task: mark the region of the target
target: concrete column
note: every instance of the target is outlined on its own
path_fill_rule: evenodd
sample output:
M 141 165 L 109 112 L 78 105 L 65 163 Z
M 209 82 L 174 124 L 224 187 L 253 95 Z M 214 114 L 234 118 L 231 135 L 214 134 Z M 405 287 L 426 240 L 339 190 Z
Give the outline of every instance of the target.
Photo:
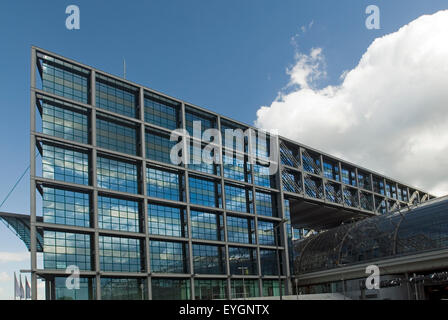
M 149 234 L 148 211 L 148 203 L 147 198 L 143 198 L 141 214 L 144 218 L 139 221 L 143 221 L 142 232 L 145 233 L 145 251 L 145 270 L 148 274 L 146 281 L 147 287 L 147 291 L 148 299 L 151 300 L 152 298 L 151 270 L 150 263 L 150 247 Z M 146 179 L 147 181 L 146 172 L 147 163 L 144 159 L 146 158 L 146 142 L 145 127 L 144 123 L 141 123 L 139 128 L 140 132 L 140 154 L 143 159 L 141 165 L 140 170 L 141 180 L 141 191 L 144 196 L 147 196 L 147 186 Z M 144 90 L 141 86 L 139 89 L 138 105 L 139 107 L 139 117 L 141 121 L 145 122 L 144 111 Z
M 35 112 L 36 108 L 36 98 L 34 90 L 36 85 L 36 51 L 34 47 L 31 50 L 31 68 L 30 83 L 31 87 L 30 102 L 30 175 L 30 241 L 31 263 L 31 296 L 32 300 L 37 300 L 37 247 L 37 241 L 36 237 L 37 233 L 36 226 L 36 183 L 35 179 L 36 171 L 36 160 L 35 156 L 36 142 L 34 133 L 36 129 L 36 116 Z

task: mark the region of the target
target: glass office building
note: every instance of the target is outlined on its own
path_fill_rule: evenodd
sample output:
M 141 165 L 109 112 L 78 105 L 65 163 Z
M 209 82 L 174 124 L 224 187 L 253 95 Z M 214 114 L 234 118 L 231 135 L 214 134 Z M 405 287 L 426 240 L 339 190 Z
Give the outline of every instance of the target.
M 412 203 L 424 201 L 433 197 L 422 191 L 281 137 L 254 142 L 246 135 L 240 153 L 232 152 L 230 157 L 225 151 L 224 137 L 215 142 L 223 161 L 214 163 L 173 164 L 170 156 L 172 148 L 180 141 L 191 143 L 190 156 L 201 153 L 207 146 L 202 142 L 180 136 L 178 141 L 170 141 L 172 130 L 183 129 L 191 134 L 199 121 L 203 130 L 213 128 L 223 133 L 227 129 L 251 129 L 247 125 L 33 46 L 31 76 L 31 211 L 28 243 L 31 254 L 32 296 L 37 298 L 37 280 L 46 281 L 46 299 L 227 299 L 279 295 L 280 287 L 286 295 L 290 293 L 293 270 L 293 239 L 352 220 L 385 213 Z M 80 277 L 79 290 L 70 290 L 67 286 L 69 266 L 78 267 Z M 270 156 L 270 164 L 250 161 L 251 144 L 257 145 L 256 155 Z M 275 174 L 269 175 L 268 167 L 273 164 L 279 167 Z

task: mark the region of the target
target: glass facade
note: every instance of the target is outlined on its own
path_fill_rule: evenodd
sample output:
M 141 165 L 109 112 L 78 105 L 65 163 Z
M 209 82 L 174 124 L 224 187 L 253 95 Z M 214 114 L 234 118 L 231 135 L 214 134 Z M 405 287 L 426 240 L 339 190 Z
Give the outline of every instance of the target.
M 249 279 L 241 280 L 243 279 L 239 279 L 237 280 L 233 280 L 231 281 L 232 291 L 232 298 L 235 299 L 241 299 L 260 296 L 259 293 L 258 281 L 257 280 Z
M 222 246 L 211 245 L 193 244 L 193 260 L 195 273 L 202 274 L 225 274 L 225 256 L 224 247 Z
M 42 82 L 42 90 L 66 98 L 79 102 L 87 104 L 89 102 L 88 91 L 90 73 L 89 71 L 62 60 L 52 57 L 46 55 L 38 54 L 38 64 Z
M 170 141 L 170 135 L 161 132 L 153 130 L 153 131 L 146 132 L 145 140 L 146 142 L 146 158 L 152 160 L 169 164 L 172 164 L 170 155 L 172 148 L 179 142 L 175 141 Z
M 224 229 L 223 216 L 219 214 L 215 213 L 211 213 L 192 210 L 190 213 L 191 221 L 192 237 L 196 239 L 208 240 L 223 241 L 224 239 Z
M 154 235 L 158 235 L 174 237 L 186 237 L 188 232 L 187 222 L 184 209 L 180 208 L 167 206 L 156 204 L 148 204 L 148 228 L 149 234 Z
M 121 272 L 139 272 L 143 270 L 143 263 L 141 255 L 142 242 L 138 239 L 107 236 L 99 236 L 99 242 L 100 268 L 102 271 Z
M 188 244 L 181 242 L 155 241 L 151 241 L 150 245 L 151 267 L 152 272 L 161 273 L 187 273 L 189 272 L 187 256 L 188 248 Z
M 96 107 L 133 118 L 136 117 L 136 110 L 138 90 L 122 82 L 98 74 L 96 84 Z
M 394 207 L 407 205 L 407 201 L 420 201 L 425 194 L 385 178 L 299 146 L 290 141 L 285 145 L 281 139 L 280 171 L 270 176 L 268 163 L 249 161 L 249 146 L 254 147 L 257 155 L 265 157 L 273 154 L 269 139 L 245 133 L 246 127 L 212 113 L 123 80 L 119 80 L 87 67 L 37 51 L 37 68 L 41 81 L 41 91 L 33 92 L 41 122 L 31 132 L 33 144 L 42 156 L 40 172 L 32 172 L 32 183 L 42 196 L 43 264 L 45 270 L 64 270 L 72 264 L 87 272 L 81 275 L 81 290 L 75 293 L 63 289 L 64 277 L 55 272 L 54 279 L 50 281 L 55 290 L 55 299 L 146 299 L 150 296 L 154 299 L 226 299 L 278 294 L 278 282 L 269 279 L 281 273 L 284 280 L 291 276 L 295 257 L 292 247 L 293 231 L 299 231 L 297 237 L 303 237 L 303 230 L 293 230 L 290 221 L 279 227 L 283 218 L 290 219 L 289 197 L 303 198 L 312 197 L 314 202 L 327 200 L 325 205 L 345 204 L 355 211 L 362 207 L 365 211 L 384 213 Z M 224 146 L 219 146 L 209 156 L 216 159 L 222 155 L 223 164 L 190 163 L 173 166 L 170 157 L 171 150 L 179 141 L 170 141 L 171 129 L 186 129 L 191 136 L 212 128 L 221 129 L 223 145 L 228 142 L 239 150 L 228 155 Z M 190 158 L 201 157 L 206 145 L 188 140 Z M 275 228 L 279 230 L 279 250 L 275 250 Z M 234 141 L 225 141 L 228 128 L 232 130 L 230 137 Z M 193 131 L 200 122 L 201 132 Z M 280 271 L 277 258 L 280 254 Z M 442 236 L 437 241 L 445 241 Z
M 146 93 L 144 99 L 144 120 L 148 123 L 172 130 L 176 129 L 180 127 L 180 105 L 179 103 L 161 96 L 149 93 Z
M 43 144 L 42 149 L 43 149 L 42 160 L 42 169 L 43 177 L 49 179 L 58 180 L 71 183 L 87 185 L 89 184 L 89 155 L 83 152 L 76 151 L 72 149 L 69 149 L 47 144 Z
M 117 191 L 122 192 L 138 194 L 137 171 L 137 165 L 130 163 L 103 157 L 97 157 L 97 183 L 100 188 L 108 189 Z
M 183 177 L 177 172 L 164 170 L 157 168 L 146 168 L 148 196 L 158 198 L 177 201 L 183 201 L 184 196 L 183 189 Z
M 90 235 L 86 234 L 63 232 L 44 230 L 44 253 L 43 257 L 45 269 L 61 269 L 66 270 L 68 266 L 76 265 L 81 270 L 92 270 L 91 245 L 91 239 Z
M 251 213 L 253 213 L 253 209 L 252 200 L 253 199 L 252 190 L 247 188 L 234 185 L 227 184 L 225 185 L 226 207 L 227 210 Z
M 143 300 L 147 299 L 147 287 L 145 279 L 135 278 L 127 278 L 105 277 L 101 277 L 101 300 Z
M 221 200 L 221 185 L 214 181 L 209 179 L 205 179 L 192 176 L 189 177 L 190 199 L 191 203 L 205 206 L 221 208 L 222 207 Z
M 227 216 L 227 226 L 228 242 L 243 243 L 255 243 L 255 234 L 254 221 L 252 218 L 248 218 L 232 216 Z
M 198 300 L 226 299 L 228 297 L 227 292 L 227 284 L 226 280 L 204 279 L 197 279 L 194 281 L 195 289 L 195 299 Z
M 229 247 L 229 257 L 230 273 L 234 275 L 255 275 L 258 273 L 257 268 L 257 264 L 256 249 L 252 248 L 240 247 Z
M 42 132 L 55 137 L 73 141 L 86 144 L 88 143 L 88 123 L 89 119 L 85 108 L 77 107 L 75 105 L 67 104 L 63 107 L 59 106 L 65 103 L 52 99 L 45 99 L 40 101 L 40 108 L 42 120 Z
M 190 289 L 190 279 L 162 279 L 156 278 L 152 280 L 152 300 L 188 300 L 191 298 Z
M 130 232 L 140 232 L 139 204 L 138 202 L 134 201 L 102 196 L 98 196 L 98 224 L 99 228 L 112 230 L 116 230 Z
M 99 147 L 115 151 L 132 155 L 137 155 L 137 130 L 133 127 L 114 121 L 110 118 L 97 118 L 97 124 L 96 122 L 97 132 L 97 144 Z
M 94 300 L 96 295 L 96 284 L 94 278 L 90 278 L 80 277 L 79 280 L 79 289 L 74 290 L 68 289 L 66 284 L 67 278 L 65 277 L 55 277 L 54 281 L 55 295 L 54 300 Z
M 43 218 L 44 222 L 49 223 L 68 225 L 82 227 L 90 227 L 91 223 L 90 214 L 90 198 L 88 193 L 74 192 L 74 191 L 44 187 L 43 190 Z

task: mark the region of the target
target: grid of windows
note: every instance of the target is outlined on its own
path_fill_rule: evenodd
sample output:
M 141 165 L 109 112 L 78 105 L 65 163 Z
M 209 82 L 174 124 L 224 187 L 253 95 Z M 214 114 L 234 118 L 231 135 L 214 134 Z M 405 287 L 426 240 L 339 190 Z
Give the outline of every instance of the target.
M 179 104 L 170 100 L 158 96 L 152 95 L 147 94 L 144 99 L 145 111 L 144 109 L 145 117 L 145 121 L 149 123 L 173 130 L 179 128 Z
M 254 223 L 253 219 L 238 217 L 231 216 L 227 216 L 227 232 L 228 242 L 245 243 L 255 243 Z
M 102 157 L 97 157 L 97 179 L 98 187 L 117 191 L 122 192 L 134 193 L 134 194 L 138 193 L 137 174 L 137 165 L 129 163 L 111 159 Z
M 224 177 L 230 179 L 251 183 L 250 165 L 241 158 L 244 156 L 238 157 L 240 156 L 229 157 L 224 154 L 223 157 L 223 165 Z
M 198 274 L 225 274 L 225 262 L 224 247 L 220 246 L 208 245 L 193 244 L 193 254 L 194 272 Z
M 323 165 L 323 171 L 324 169 L 323 175 L 327 178 L 332 179 L 338 181 L 339 179 L 339 167 L 337 163 L 332 163 L 327 160 L 324 160 Z
M 128 126 L 118 124 L 114 122 L 98 118 L 96 121 L 97 131 L 97 145 L 102 148 L 103 148 L 132 155 L 137 155 L 137 130 Z
M 136 94 L 119 88 L 116 86 L 110 85 L 103 82 L 99 82 L 97 78 L 96 85 L 96 106 L 103 109 L 120 114 L 125 116 L 132 117 L 136 117 Z
M 140 232 L 139 224 L 139 203 L 135 201 L 99 196 L 98 199 L 98 228 L 131 232 Z
M 95 278 L 89 278 L 81 277 L 77 280 L 79 280 L 79 288 L 75 290 L 67 288 L 66 282 L 68 277 L 55 277 L 54 279 L 55 295 L 54 300 L 94 300 L 96 296 L 95 286 Z
M 176 172 L 166 171 L 154 168 L 147 168 L 147 188 L 148 196 L 153 197 L 160 198 L 177 201 L 182 201 L 183 197 L 183 180 L 181 175 Z
M 235 279 L 231 281 L 232 293 L 232 298 L 237 299 L 241 299 L 251 297 L 259 297 L 259 291 L 258 282 L 257 280 L 249 279 L 245 279 L 244 281 L 241 279 Z
M 278 267 L 277 258 L 277 251 L 275 250 L 260 249 L 260 258 L 261 270 L 263 275 L 278 275 L 278 270 L 277 265 Z
M 43 218 L 45 223 L 50 223 L 70 225 L 81 227 L 90 227 L 90 209 L 89 194 L 59 189 L 44 187 L 43 190 Z
M 42 133 L 65 139 L 87 144 L 88 142 L 88 118 L 87 114 L 66 109 L 60 107 L 43 101 L 42 106 Z
M 196 239 L 211 240 L 221 241 L 224 240 L 224 229 L 223 219 L 222 215 L 213 213 L 203 212 L 193 210 L 190 212 L 191 222 L 192 237 Z
M 151 240 L 150 247 L 151 269 L 152 272 L 163 273 L 189 273 L 187 260 L 188 244 L 180 242 L 152 241 Z
M 43 156 L 42 155 L 43 177 L 45 178 L 63 181 L 73 183 L 87 185 L 89 184 L 89 177 L 88 173 L 89 169 L 89 158 L 88 154 L 47 144 L 42 144 Z
M 143 271 L 143 266 L 141 256 L 141 241 L 137 239 L 106 236 L 99 236 L 99 243 L 100 267 L 102 271 L 123 272 L 138 272 Z
M 151 132 L 146 132 L 146 157 L 149 159 L 169 164 L 173 164 L 170 157 L 171 149 L 179 142 L 175 141 L 170 141 L 170 137 L 165 135 Z
M 151 280 L 152 288 L 152 300 L 189 300 L 191 295 L 190 294 L 190 279 L 166 279 L 154 278 Z
M 235 150 L 241 153 L 247 152 L 248 148 L 247 149 L 247 145 L 248 139 L 246 134 L 245 136 L 245 132 L 247 133 L 246 128 L 239 127 L 238 125 L 231 124 L 225 121 L 221 121 L 221 129 L 222 143 L 223 147 L 227 148 L 231 150 Z
M 341 179 L 343 183 L 355 186 L 357 185 L 356 178 L 356 173 L 354 169 L 351 169 L 342 167 L 341 174 Z
M 146 280 L 138 278 L 117 278 L 101 277 L 101 300 L 142 300 L 147 299 L 147 289 Z
M 211 180 L 202 179 L 190 176 L 189 179 L 189 194 L 191 203 L 205 206 L 222 208 L 220 197 L 221 193 L 221 185 L 218 183 Z
M 218 164 L 220 163 L 219 154 L 215 154 L 214 150 L 208 149 L 207 150 L 202 146 L 196 145 L 196 143 L 191 143 L 190 148 L 190 157 L 188 167 L 190 170 L 194 170 L 210 174 L 216 175 L 220 175 L 220 167 Z
M 42 90 L 47 92 L 87 104 L 88 102 L 88 94 L 89 72 L 85 70 L 65 62 L 60 61 L 51 57 L 46 56 L 41 64 L 42 68 Z
M 195 300 L 199 300 L 227 299 L 227 284 L 226 280 L 210 279 L 195 279 L 194 283 L 195 285 Z
M 269 150 L 270 148 L 270 139 L 268 135 L 260 131 L 259 131 L 255 133 L 257 134 L 256 141 L 252 141 L 257 144 L 256 145 L 256 156 L 262 158 L 268 158 L 270 154 Z
M 148 223 L 149 233 L 153 235 L 159 235 L 179 237 L 187 237 L 187 225 L 185 217 L 184 209 L 149 203 L 148 206 Z
M 264 280 L 262 281 L 263 289 L 263 296 L 266 297 L 273 297 L 271 296 L 277 297 L 280 295 L 279 286 L 280 288 L 279 281 L 277 280 Z M 284 286 L 282 282 L 281 285 L 283 294 L 285 294 Z
M 236 275 L 243 275 L 241 274 L 250 275 L 257 275 L 257 268 L 256 249 L 251 248 L 235 247 L 229 247 L 229 261 L 230 273 Z
M 46 230 L 44 232 L 44 269 L 66 269 L 68 266 L 75 265 L 81 270 L 91 270 L 92 267 L 91 262 L 91 246 L 90 235 L 74 233 L 59 232 Z
M 226 184 L 225 187 L 226 205 L 226 209 L 229 210 L 242 212 L 253 213 L 252 198 L 252 193 L 249 189 Z
M 275 240 L 274 223 L 265 221 L 258 220 L 258 241 L 260 245 L 275 245 Z
M 264 166 L 257 164 L 253 164 L 252 167 L 253 167 L 254 183 L 257 185 L 265 187 L 270 187 L 274 188 L 275 186 L 274 182 L 271 178 L 269 167 Z
M 216 127 L 215 126 L 215 122 L 212 115 L 202 115 L 197 112 L 190 112 L 188 106 L 185 113 L 186 127 L 186 129 L 190 135 L 193 135 L 194 123 L 195 122 L 200 122 L 201 126 L 201 135 L 205 130 Z
M 269 216 L 273 216 L 273 199 L 272 194 L 259 192 L 257 190 L 256 195 L 256 200 L 257 214 L 260 215 Z

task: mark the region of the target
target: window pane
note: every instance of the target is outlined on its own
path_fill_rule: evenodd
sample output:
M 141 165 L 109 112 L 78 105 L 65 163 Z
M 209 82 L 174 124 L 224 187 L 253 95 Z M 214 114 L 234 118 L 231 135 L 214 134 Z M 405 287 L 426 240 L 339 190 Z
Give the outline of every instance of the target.
M 150 247 L 151 261 L 151 271 L 158 273 L 189 273 L 188 262 L 188 243 L 177 242 L 155 241 L 151 241 Z
M 60 107 L 49 101 L 42 101 L 42 133 L 50 135 L 60 138 L 87 144 L 88 142 L 88 116 L 81 109 L 77 112 Z
M 99 196 L 98 199 L 98 228 L 131 232 L 140 232 L 139 205 L 139 203 L 135 201 Z
M 75 265 L 81 270 L 92 270 L 91 257 L 91 246 L 90 235 L 82 234 L 51 231 L 45 230 L 44 233 L 44 254 L 43 256 L 45 269 L 61 269 L 65 270 L 68 266 Z
M 141 241 L 137 239 L 114 237 L 104 236 L 100 236 L 99 241 L 100 267 L 102 271 L 123 272 L 140 272 L 144 271 L 141 255 Z
M 44 193 L 43 198 L 43 216 L 44 222 L 49 223 L 61 224 L 82 227 L 90 227 L 90 209 L 89 194 L 59 189 L 44 187 L 43 189 Z
M 137 166 L 133 164 L 129 163 L 102 157 L 98 157 L 97 162 L 97 179 L 98 187 L 102 188 L 109 189 L 121 192 L 134 193 L 134 194 L 138 193 L 137 174 Z
M 187 225 L 185 215 L 185 210 L 183 209 L 172 207 L 149 203 L 148 206 L 148 215 L 149 233 L 153 235 L 159 235 L 179 237 L 187 237 Z
M 43 169 L 43 177 L 45 178 L 63 181 L 73 183 L 87 185 L 89 184 L 89 159 L 88 154 L 43 143 L 42 145 L 43 151 L 42 161 Z
M 137 129 L 127 126 L 118 124 L 114 122 L 101 119 L 98 118 L 96 123 L 97 129 L 97 145 L 102 148 L 124 153 L 132 155 L 137 155 Z
M 179 173 L 175 172 L 161 170 L 154 168 L 147 168 L 147 186 L 148 196 L 153 197 L 160 198 L 177 201 L 182 201 L 183 197 L 183 191 L 181 191 L 183 188 L 182 176 L 179 175 Z

